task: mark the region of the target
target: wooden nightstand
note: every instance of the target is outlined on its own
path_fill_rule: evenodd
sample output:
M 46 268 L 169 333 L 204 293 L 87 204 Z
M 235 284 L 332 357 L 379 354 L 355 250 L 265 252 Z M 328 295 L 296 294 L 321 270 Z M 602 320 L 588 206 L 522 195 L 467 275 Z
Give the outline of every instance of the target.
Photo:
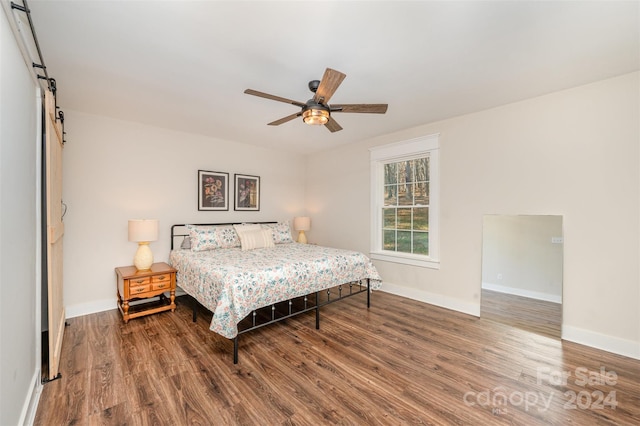
M 136 266 L 119 267 L 115 269 L 117 277 L 117 288 L 118 306 L 122 314 L 125 324 L 129 319 L 164 311 L 175 311 L 176 270 L 164 262 L 152 264 L 150 271 L 137 271 Z M 160 300 L 134 305 L 129 305 L 131 300 L 152 298 L 157 296 Z M 171 293 L 169 299 L 163 294 L 168 291 Z

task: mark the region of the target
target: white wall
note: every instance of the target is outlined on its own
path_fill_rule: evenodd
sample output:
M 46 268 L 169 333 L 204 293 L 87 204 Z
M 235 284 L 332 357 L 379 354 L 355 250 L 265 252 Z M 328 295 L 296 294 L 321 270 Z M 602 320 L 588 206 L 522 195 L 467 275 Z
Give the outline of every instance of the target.
M 144 218 L 160 219 L 159 240 L 150 244 L 156 261 L 167 261 L 170 249 L 170 225 L 178 223 L 196 223 L 280 220 L 292 221 L 293 217 L 304 212 L 304 162 L 301 156 L 228 141 L 220 140 L 65 110 L 65 126 L 67 141 L 63 155 L 63 198 L 69 209 L 65 215 L 64 294 L 67 316 L 71 317 L 116 307 L 115 267 L 131 264 L 137 245 L 127 241 L 127 219 Z M 199 169 L 212 171 L 229 172 L 231 181 L 235 173 L 261 176 L 261 211 L 234 212 L 232 192 L 228 212 L 201 212 L 197 210 L 197 173 Z
M 553 241 L 554 238 L 562 238 L 562 217 L 549 215 L 484 215 L 483 220 L 482 259 L 482 288 L 495 291 L 558 303 L 562 302 L 562 284 L 563 244 Z
M 37 158 L 39 154 L 38 139 L 37 89 L 16 42 L 4 12 L 0 13 L 0 235 L 0 425 L 14 425 L 29 421 L 29 410 L 33 415 L 39 392 L 40 371 L 39 338 L 39 277 L 40 248 L 38 182 Z
M 564 234 L 564 279 L 563 338 L 640 358 L 639 212 L 640 208 L 639 149 L 639 76 L 638 72 L 492 109 L 410 129 L 323 153 L 308 159 L 307 208 L 312 217 L 313 228 L 308 237 L 319 243 L 365 250 L 369 249 L 369 147 L 440 132 L 441 150 L 441 212 L 441 269 L 435 270 L 383 262 L 376 263 L 385 282 L 384 289 L 478 316 L 480 309 L 482 222 L 483 214 L 550 214 L 563 216 Z

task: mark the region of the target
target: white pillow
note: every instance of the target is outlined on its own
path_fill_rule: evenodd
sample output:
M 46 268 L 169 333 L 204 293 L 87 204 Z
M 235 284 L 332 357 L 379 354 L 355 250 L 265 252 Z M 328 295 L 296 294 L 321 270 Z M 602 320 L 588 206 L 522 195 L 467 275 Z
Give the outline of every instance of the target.
M 244 230 L 238 233 L 241 243 L 241 250 L 245 251 L 260 248 L 265 248 L 274 247 L 274 244 L 272 232 L 270 229 L 259 229 L 255 230 Z
M 261 225 L 256 223 L 251 223 L 253 224 L 234 224 L 233 226 L 236 231 L 237 234 L 238 232 L 238 235 L 243 232 L 262 229 Z

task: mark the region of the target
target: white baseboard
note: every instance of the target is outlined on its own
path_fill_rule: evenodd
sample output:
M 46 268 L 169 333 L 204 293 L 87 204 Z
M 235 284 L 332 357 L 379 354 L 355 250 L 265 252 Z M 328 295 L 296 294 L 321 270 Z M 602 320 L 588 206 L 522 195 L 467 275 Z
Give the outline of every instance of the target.
M 117 301 L 114 297 L 113 299 L 106 299 L 80 304 L 67 306 L 65 307 L 67 319 L 76 317 L 110 310 L 117 309 Z M 176 287 L 176 297 L 187 294 L 181 289 Z M 145 303 L 144 299 L 139 301 L 134 301 L 130 304 L 134 305 L 137 303 Z
M 467 303 L 454 298 L 407 287 L 400 286 L 387 282 L 383 282 L 381 289 L 382 291 L 419 301 L 478 317 L 480 316 L 480 303 L 478 300 L 478 304 Z
M 41 375 L 40 369 L 36 369 L 31 381 L 32 385 L 29 390 L 28 394 L 26 396 L 20 416 L 19 425 L 33 425 L 34 423 L 38 405 L 42 390 Z
M 106 299 L 100 300 L 74 305 L 67 306 L 65 307 L 67 319 L 76 317 L 105 311 L 115 309 L 117 308 L 117 302 L 115 298 L 111 299 Z
M 563 324 L 562 329 L 562 339 L 614 353 L 620 355 L 636 359 L 640 359 L 640 342 L 633 341 L 619 338 Z
M 525 289 L 504 286 L 492 283 L 482 282 L 482 288 L 493 291 L 503 293 L 545 301 L 556 303 L 562 303 L 562 296 L 549 293 L 538 292 Z

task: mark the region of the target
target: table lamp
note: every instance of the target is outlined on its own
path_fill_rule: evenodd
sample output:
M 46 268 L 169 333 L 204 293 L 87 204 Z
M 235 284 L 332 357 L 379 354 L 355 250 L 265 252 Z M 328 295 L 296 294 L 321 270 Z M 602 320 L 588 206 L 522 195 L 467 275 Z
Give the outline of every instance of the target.
M 306 231 L 310 230 L 310 217 L 294 217 L 294 229 L 299 232 L 297 242 L 305 244 L 307 243 L 307 239 L 305 234 L 305 230 Z
M 128 240 L 132 242 L 138 242 L 138 248 L 134 257 L 134 264 L 138 271 L 145 271 L 150 269 L 153 262 L 153 255 L 149 246 L 149 242 L 158 240 L 158 220 L 152 219 L 136 219 L 128 221 Z

